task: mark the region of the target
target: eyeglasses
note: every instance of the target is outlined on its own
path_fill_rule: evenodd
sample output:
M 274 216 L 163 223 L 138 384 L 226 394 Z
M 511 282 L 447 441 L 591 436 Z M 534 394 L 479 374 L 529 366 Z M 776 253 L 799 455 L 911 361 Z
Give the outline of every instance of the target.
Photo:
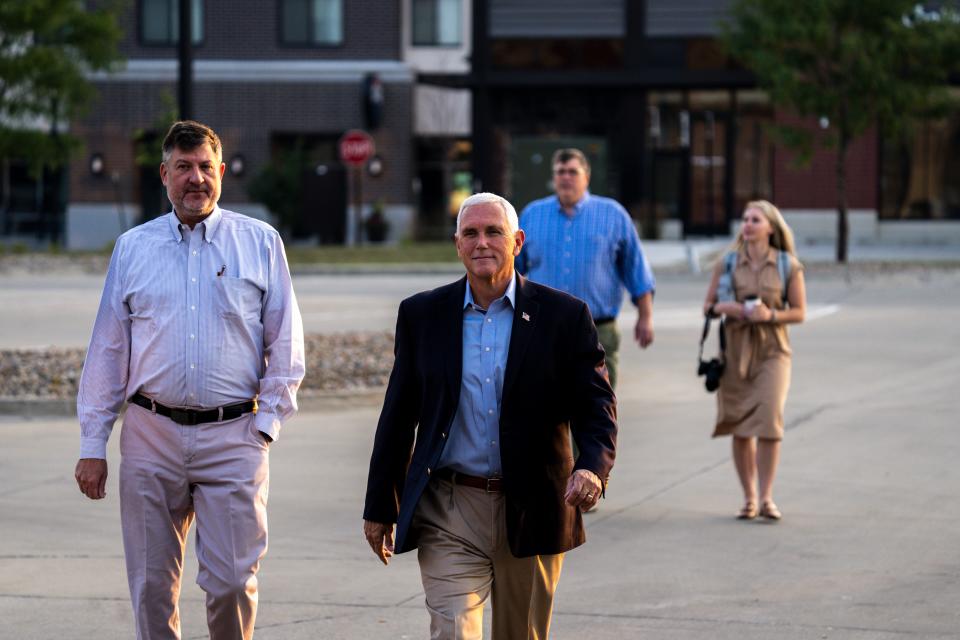
M 562 168 L 560 169 L 555 169 L 553 172 L 554 175 L 559 176 L 576 176 L 582 174 L 582 169 L 576 168 Z

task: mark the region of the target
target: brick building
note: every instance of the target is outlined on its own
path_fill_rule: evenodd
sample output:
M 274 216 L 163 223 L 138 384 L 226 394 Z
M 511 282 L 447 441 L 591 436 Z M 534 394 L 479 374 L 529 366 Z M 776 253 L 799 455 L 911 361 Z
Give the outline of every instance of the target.
M 374 73 L 384 87 L 383 119 L 374 133 L 383 173 L 364 176 L 363 203 L 384 202 L 393 237 L 447 237 L 460 199 L 479 188 L 504 193 L 520 206 L 549 192 L 549 156 L 559 145 L 584 147 L 594 163 L 592 190 L 620 199 L 649 235 L 668 237 L 729 233 L 747 200 L 764 197 L 779 205 L 801 239 L 830 241 L 836 232 L 833 154 L 818 151 L 809 169 L 795 169 L 790 153 L 772 143 L 766 125 L 796 120 L 773 109 L 750 75 L 727 59 L 716 37 L 731 0 L 596 0 L 590 3 L 541 0 L 194 0 L 194 117 L 212 124 L 223 136 L 228 167 L 221 200 L 225 206 L 265 218 L 269 214 L 247 192 L 254 178 L 299 143 L 310 158 L 296 235 L 305 240 L 348 241 L 353 227 L 346 225 L 351 186 L 337 158 L 336 141 L 348 129 L 364 127 L 363 86 Z M 88 117 L 71 125 L 86 146 L 69 167 L 66 212 L 60 224 L 67 247 L 100 247 L 126 227 L 167 209 L 154 162 L 140 168 L 135 161 L 137 131 L 152 132 L 176 95 L 176 0 L 135 0 L 123 15 L 125 70 L 94 78 L 99 95 Z M 960 242 L 960 150 L 960 115 L 925 124 L 910 139 L 890 141 L 873 130 L 854 143 L 848 158 L 848 201 L 852 242 Z M 21 193 L 40 193 L 20 174 Z M 4 221 L 0 234 L 12 233 Z M 0 206 L 5 221 L 14 219 Z M 830 123 L 806 123 L 815 129 Z
M 471 155 L 474 187 L 503 192 L 519 205 L 549 192 L 551 151 L 561 146 L 582 146 L 593 159 L 592 190 L 619 199 L 648 232 L 671 238 L 694 234 L 727 234 L 748 200 L 762 198 L 778 203 L 801 240 L 823 241 L 835 238 L 835 163 L 831 152 L 819 152 L 808 169 L 795 169 L 791 153 L 773 144 L 767 125 L 796 120 L 773 109 L 750 75 L 727 58 L 719 42 L 720 24 L 728 14 L 731 0 L 595 0 L 589 3 L 542 0 L 473 0 L 471 67 L 469 73 L 418 73 L 420 83 L 469 89 L 472 98 Z M 855 142 L 848 155 L 848 200 L 852 242 L 960 242 L 960 169 L 951 169 L 960 158 L 960 115 L 928 124 L 909 141 L 888 141 L 874 129 Z M 830 123 L 805 123 L 815 129 Z
M 257 0 L 193 0 L 194 85 L 192 117 L 212 125 L 221 134 L 228 169 L 223 182 L 222 206 L 260 217 L 269 217 L 265 207 L 252 201 L 247 189 L 259 172 L 299 144 L 316 171 L 305 173 L 303 219 L 294 230 L 300 237 L 340 242 L 351 237 L 352 227 L 345 224 L 351 184 L 339 163 L 336 142 L 346 130 L 364 128 L 364 82 L 371 73 L 381 80 L 384 96 L 381 124 L 372 132 L 383 171 L 379 176 L 364 175 L 363 202 L 383 201 L 395 235 L 411 227 L 411 139 L 413 74 L 400 58 L 400 7 L 390 0 L 330 0 L 262 2 Z M 92 249 L 113 238 L 122 222 L 126 227 L 169 209 L 156 173 L 159 159 L 138 167 L 136 134 L 163 135 L 156 127 L 175 105 L 178 78 L 176 0 L 141 0 L 131 3 L 121 22 L 125 34 L 120 48 L 128 62 L 119 73 L 94 77 L 98 97 L 88 117 L 72 126 L 87 150 L 72 162 L 69 172 L 69 198 L 65 222 L 67 246 Z M 95 173 L 90 170 L 92 158 L 99 158 L 103 170 Z

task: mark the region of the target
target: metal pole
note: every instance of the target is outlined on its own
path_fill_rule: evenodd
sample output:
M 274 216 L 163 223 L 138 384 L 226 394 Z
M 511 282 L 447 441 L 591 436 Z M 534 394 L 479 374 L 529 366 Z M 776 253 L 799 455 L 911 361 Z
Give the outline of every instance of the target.
M 354 246 L 361 246 L 363 243 L 363 233 L 362 198 L 362 178 L 363 168 L 359 166 L 353 168 L 354 176 L 354 216 L 355 228 L 354 237 L 355 241 Z
M 178 0 L 179 13 L 178 50 L 179 69 L 178 90 L 178 98 L 179 116 L 180 120 L 192 119 L 193 115 L 192 100 L 193 77 L 192 70 L 192 41 L 191 8 L 192 0 Z

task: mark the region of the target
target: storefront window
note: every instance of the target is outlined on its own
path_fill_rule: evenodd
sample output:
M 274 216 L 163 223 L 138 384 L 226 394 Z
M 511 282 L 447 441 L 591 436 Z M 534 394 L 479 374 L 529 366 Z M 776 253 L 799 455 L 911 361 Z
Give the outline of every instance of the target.
M 733 155 L 734 169 L 734 205 L 737 210 L 732 213 L 738 217 L 739 211 L 748 201 L 760 199 L 773 200 L 773 172 L 774 142 L 770 133 L 770 127 L 774 121 L 774 112 L 767 98 L 761 91 L 739 91 L 737 95 L 737 132 L 735 150 Z
M 896 139 L 881 137 L 880 202 L 880 218 L 891 220 L 914 219 L 960 219 L 960 117 L 955 116 L 947 119 L 924 122 L 916 126 L 905 135 Z

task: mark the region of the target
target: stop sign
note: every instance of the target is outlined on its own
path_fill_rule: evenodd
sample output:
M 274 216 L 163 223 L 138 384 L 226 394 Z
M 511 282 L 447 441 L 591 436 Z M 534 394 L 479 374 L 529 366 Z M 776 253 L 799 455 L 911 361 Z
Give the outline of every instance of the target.
M 372 137 L 364 131 L 360 130 L 348 130 L 340 139 L 338 144 L 340 159 L 345 164 L 353 166 L 362 166 L 375 152 L 375 146 Z

